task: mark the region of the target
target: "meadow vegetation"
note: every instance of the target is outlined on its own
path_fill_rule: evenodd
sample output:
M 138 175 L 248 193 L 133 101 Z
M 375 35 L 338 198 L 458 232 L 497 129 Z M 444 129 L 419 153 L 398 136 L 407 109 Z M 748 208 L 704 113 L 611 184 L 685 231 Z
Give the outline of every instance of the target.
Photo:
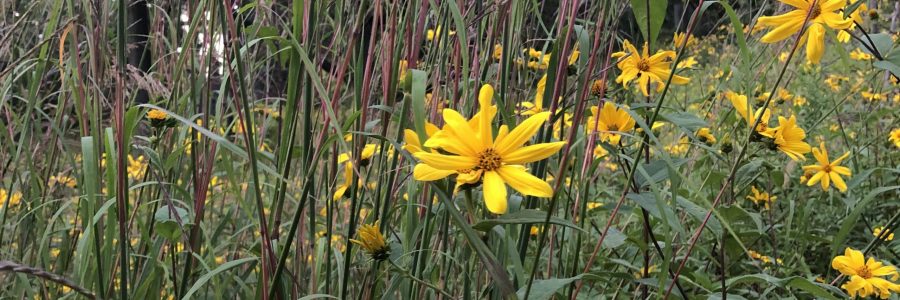
M 0 299 L 893 299 L 900 299 L 900 243 L 893 238 L 900 225 L 900 34 L 900 3 L 895 0 L 611 1 L 433 1 L 167 1 L 121 0 L 112 1 L 12 0 L 0 5 Z

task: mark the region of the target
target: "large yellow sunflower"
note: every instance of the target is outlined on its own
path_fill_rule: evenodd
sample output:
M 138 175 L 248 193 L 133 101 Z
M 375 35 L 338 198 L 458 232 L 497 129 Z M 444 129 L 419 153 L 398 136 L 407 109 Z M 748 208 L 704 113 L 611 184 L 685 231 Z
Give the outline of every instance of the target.
M 507 184 L 523 195 L 542 197 L 552 197 L 553 191 L 549 184 L 527 172 L 523 164 L 544 159 L 557 152 L 566 142 L 544 143 L 524 146 L 550 116 L 549 112 L 542 112 L 531 116 L 512 130 L 503 125 L 495 138 L 491 124 L 496 109 L 492 107 L 493 88 L 489 85 L 485 85 L 480 89 L 479 98 L 480 111 L 477 118 L 473 117 L 473 122 L 468 121 L 457 111 L 450 109 L 443 109 L 445 125 L 443 130 L 428 139 L 424 146 L 431 148 L 438 148 L 450 154 L 431 153 L 423 151 L 413 155 L 422 162 L 416 166 L 413 174 L 415 179 L 425 181 L 436 180 L 454 173 L 467 174 L 473 178 L 480 178 L 483 185 L 483 196 L 487 209 L 493 213 L 502 214 L 507 211 Z M 435 173 L 430 170 L 443 172 Z
M 806 58 L 811 63 L 818 64 L 825 50 L 824 39 L 826 26 L 838 30 L 848 29 L 852 24 L 852 19 L 845 19 L 841 10 L 846 6 L 846 0 L 778 0 L 796 9 L 784 14 L 775 16 L 766 16 L 758 18 L 758 25 L 774 28 L 762 37 L 761 41 L 765 43 L 773 43 L 781 41 L 787 38 L 801 30 L 808 14 L 809 16 L 809 26 L 799 42 L 806 42 Z
M 890 297 L 891 292 L 900 293 L 900 285 L 891 281 L 896 281 L 900 276 L 895 267 L 889 265 L 885 265 L 871 257 L 867 260 L 862 252 L 847 247 L 843 255 L 835 257 L 832 261 L 832 268 L 836 269 L 842 274 L 849 277 L 849 281 L 840 286 L 847 291 L 850 297 L 854 298 L 857 296 L 864 298 L 871 296 L 877 296 L 883 299 Z M 884 278 L 890 275 L 890 281 Z
M 651 82 L 656 84 L 656 92 L 662 91 L 669 76 L 672 71 L 670 65 L 676 55 L 676 51 L 657 51 L 654 55 L 650 56 L 648 46 L 645 44 L 641 53 L 627 40 L 623 40 L 623 51 L 617 52 L 612 54 L 612 58 L 623 58 L 617 63 L 617 67 L 621 70 L 621 74 L 616 78 L 616 82 L 626 86 L 633 80 L 637 79 L 638 87 L 645 96 L 649 96 L 648 89 Z M 691 79 L 673 74 L 671 83 L 680 85 L 688 83 Z

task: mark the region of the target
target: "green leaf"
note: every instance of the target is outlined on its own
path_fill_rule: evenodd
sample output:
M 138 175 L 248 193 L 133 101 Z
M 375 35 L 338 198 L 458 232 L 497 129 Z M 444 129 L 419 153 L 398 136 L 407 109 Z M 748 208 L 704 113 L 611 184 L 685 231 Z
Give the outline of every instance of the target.
M 646 172 L 646 175 L 640 172 L 635 174 L 635 181 L 639 187 L 646 187 L 652 184 L 661 182 L 669 177 L 668 165 L 665 160 L 654 160 L 649 163 L 643 164 L 639 167 Z M 673 167 L 678 168 L 687 161 L 684 159 L 677 159 L 672 162 Z
M 245 258 L 226 262 L 215 269 L 204 275 L 199 278 L 192 286 L 184 296 L 181 300 L 187 300 L 192 299 L 192 295 L 198 291 L 210 280 L 215 276 L 227 270 L 247 262 L 258 260 L 257 256 Z
M 873 63 L 873 66 L 890 72 L 896 75 L 900 76 L 900 65 L 899 65 L 887 60 L 883 60 L 881 61 L 877 61 Z
M 710 5 L 716 3 L 721 5 L 724 9 L 729 18 L 735 34 L 735 37 L 739 47 L 742 60 L 741 71 L 746 73 L 749 69 L 749 67 L 752 63 L 751 53 L 747 47 L 746 38 L 743 29 L 744 25 L 733 9 L 728 3 L 720 1 L 711 1 L 704 4 L 704 6 Z
M 468 243 L 475 251 L 483 264 L 485 269 L 494 281 L 493 284 L 504 297 L 513 293 L 513 285 L 505 269 L 498 261 L 496 257 L 482 240 L 478 234 L 474 231 L 460 213 L 452 199 L 445 191 L 446 188 L 435 182 L 431 182 L 435 188 L 434 191 L 443 203 L 453 222 L 459 227 Z
M 154 219 L 157 223 L 157 230 L 160 235 L 166 238 L 170 241 L 177 241 L 180 237 L 182 233 L 181 229 L 175 216 L 171 212 L 169 205 L 163 205 L 157 209 L 154 215 Z M 174 211 L 178 216 L 186 227 L 191 225 L 189 214 L 185 209 L 178 207 L 174 207 Z
M 491 230 L 495 226 L 509 224 L 539 224 L 544 223 L 546 216 L 546 212 L 535 210 L 522 210 L 520 211 L 503 215 L 498 218 L 481 221 L 471 227 L 477 230 L 486 232 Z M 568 227 L 582 231 L 585 231 L 570 221 L 556 217 L 551 217 L 550 224 Z
M 413 120 L 416 132 L 421 142 L 427 140 L 427 136 L 425 126 L 425 100 L 426 92 L 425 94 L 427 76 L 424 71 L 414 69 L 410 69 L 408 73 L 411 78 L 411 96 L 413 115 Z
M 785 288 L 794 288 L 799 289 L 811 294 L 817 298 L 824 299 L 841 299 L 834 296 L 835 292 L 843 298 L 849 298 L 835 287 L 829 285 L 819 284 L 812 282 L 808 279 L 796 276 L 784 278 L 779 278 L 764 274 L 751 274 L 749 275 L 743 275 L 726 280 L 726 286 L 731 288 L 738 284 L 749 283 L 766 283 Z
M 324 298 L 333 299 L 341 299 L 339 298 L 331 295 L 325 294 L 312 294 L 300 298 L 297 300 L 305 300 L 320 299 Z
M 706 208 L 703 208 L 696 204 L 682 197 L 678 196 L 676 199 L 676 203 L 680 207 L 697 221 L 700 222 L 704 219 L 708 211 Z M 707 227 L 717 235 L 721 235 L 723 229 L 718 219 L 715 215 L 711 215 L 707 225 Z
M 670 122 L 691 132 L 697 131 L 699 129 L 707 126 L 707 122 L 699 118 L 695 115 L 691 113 L 683 112 L 673 112 L 675 113 L 663 114 L 659 114 L 662 118 Z
M 605 248 L 610 249 L 616 248 L 624 244 L 627 238 L 622 232 L 614 228 L 610 227 L 607 233 L 607 237 L 603 240 L 603 244 L 602 244 Z
M 896 186 L 892 186 L 876 188 L 870 192 L 861 200 L 852 206 L 855 208 L 844 218 L 840 229 L 834 238 L 831 249 L 833 253 L 838 253 L 838 250 L 842 247 L 849 233 L 857 223 L 857 221 L 863 211 L 871 209 L 870 203 L 874 200 L 876 196 L 882 193 L 893 190 L 900 189 L 900 185 Z
M 736 187 L 744 187 L 752 181 L 759 174 L 759 170 L 762 166 L 764 160 L 758 159 L 754 159 L 748 163 L 743 165 L 736 171 L 735 176 Z
M 632 10 L 639 27 L 644 38 L 649 44 L 654 45 L 659 34 L 665 18 L 667 7 L 667 0 L 631 0 Z M 648 24 L 649 28 L 650 34 L 648 34 Z
M 553 278 L 534 281 L 528 299 L 535 300 L 542 300 L 549 299 L 555 295 L 557 290 L 573 282 L 582 278 L 585 274 L 581 274 L 570 278 Z M 527 285 L 517 291 L 517 295 L 519 299 L 524 299 L 527 287 Z
M 868 39 L 864 38 L 862 39 L 868 42 L 869 38 L 874 45 L 869 46 L 874 46 L 875 50 L 881 54 L 886 56 L 892 50 L 893 41 L 890 34 L 884 33 L 877 33 L 875 34 L 869 34 Z M 874 53 L 872 53 L 865 47 L 859 47 L 866 53 L 874 55 Z

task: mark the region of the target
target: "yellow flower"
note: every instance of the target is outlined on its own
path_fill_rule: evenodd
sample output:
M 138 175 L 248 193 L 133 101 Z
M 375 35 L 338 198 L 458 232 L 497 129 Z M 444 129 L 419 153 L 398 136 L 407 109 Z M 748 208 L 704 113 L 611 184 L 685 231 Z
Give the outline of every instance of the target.
M 804 170 L 804 171 L 800 178 L 799 179 L 801 184 L 805 184 L 816 172 L 814 172 L 810 170 Z
M 691 68 L 697 65 L 698 63 L 693 55 L 684 59 L 677 64 L 676 68 L 679 69 Z
M 683 32 L 679 32 L 674 34 L 673 39 L 674 48 L 682 47 L 681 46 L 683 42 L 684 44 L 684 39 L 687 38 L 686 46 L 684 47 L 688 47 L 688 48 L 697 44 L 697 42 L 693 35 L 689 35 Z
M 379 226 L 381 221 L 377 221 L 371 225 L 365 224 L 360 227 L 357 232 L 357 239 L 351 239 L 350 241 L 360 246 L 375 260 L 383 260 L 389 258 L 390 250 L 387 245 L 385 237 L 381 234 Z
M 494 47 L 492 55 L 494 59 L 499 60 L 502 58 L 503 48 L 504 47 L 500 44 L 495 44 Z
M 62 174 L 58 174 L 49 178 L 49 185 L 52 189 L 56 184 L 61 184 L 66 186 L 70 188 L 75 188 L 77 184 L 75 179 L 73 177 Z
M 337 186 L 335 191 L 333 195 L 333 200 L 338 200 L 342 198 L 352 183 L 353 177 L 352 163 L 348 161 L 343 166 L 343 182 Z
M 777 200 L 777 196 L 770 196 L 768 192 L 760 192 L 754 185 L 751 188 L 752 195 L 747 195 L 747 199 L 751 201 L 756 205 L 763 205 L 766 209 L 770 209 L 770 205 L 774 203 L 775 200 Z
M 648 88 L 652 81 L 656 86 L 656 92 L 661 92 L 671 72 L 670 65 L 676 54 L 674 51 L 657 51 L 657 53 L 651 56 L 647 45 L 645 44 L 641 53 L 626 39 L 623 43 L 623 51 L 617 52 L 612 54 L 612 58 L 622 58 L 616 65 L 623 72 L 616 78 L 616 82 L 626 86 L 633 80 L 636 80 L 638 87 L 645 96 L 649 96 Z M 672 79 L 672 84 L 687 84 L 691 79 L 673 74 Z
M 543 226 L 541 225 L 532 225 L 530 229 L 530 235 L 535 236 L 539 235 L 543 230 Z
M 773 261 L 781 266 L 782 262 L 783 262 L 781 258 L 775 259 L 769 256 L 763 255 L 753 250 L 748 250 L 748 255 L 752 258 L 758 260 L 763 263 L 765 264 L 769 264 L 773 263 Z
M 793 98 L 793 95 L 788 91 L 784 89 L 779 89 L 777 93 L 777 101 L 781 102 L 785 102 L 788 101 Z
M 850 41 L 851 37 L 850 31 L 856 28 L 856 23 L 851 23 L 849 27 L 844 30 L 840 30 L 837 34 L 836 39 L 842 43 L 846 43 Z M 857 21 L 855 22 L 861 24 L 863 23 L 862 13 L 868 11 L 868 6 L 863 2 L 850 16 L 853 21 Z M 859 1 L 849 1 L 850 6 L 854 4 Z
M 851 176 L 851 170 L 839 164 L 850 155 L 849 151 L 845 153 L 840 157 L 833 161 L 829 161 L 828 154 L 823 141 L 818 148 L 812 149 L 813 154 L 817 160 L 818 164 L 803 166 L 804 171 L 816 172 L 807 182 L 807 186 L 812 186 L 818 182 L 821 182 L 822 189 L 827 191 L 831 182 L 843 193 L 847 190 L 846 184 L 840 175 Z
M 884 226 L 880 226 L 873 229 L 873 235 L 877 238 L 880 236 L 885 229 Z M 894 238 L 894 231 L 890 230 L 888 234 L 882 239 L 885 241 L 892 241 Z
M 366 144 L 362 150 L 360 155 L 361 157 L 359 160 L 359 165 L 364 167 L 368 165 L 369 161 L 380 148 L 375 144 Z M 340 164 L 350 160 L 350 152 L 345 152 L 347 153 L 342 153 L 338 156 L 337 163 Z
M 825 83 L 832 89 L 832 91 L 836 92 L 840 91 L 841 87 L 841 81 L 849 81 L 849 77 L 831 74 L 825 79 Z
M 802 106 L 806 105 L 808 101 L 805 97 L 801 96 L 798 95 L 793 98 L 793 102 L 794 106 Z
M 735 108 L 737 114 L 740 116 L 751 126 L 762 113 L 762 117 L 756 127 L 756 132 L 763 136 L 770 137 L 774 137 L 774 129 L 769 126 L 771 116 L 771 112 L 768 108 L 764 110 L 761 108 L 756 110 L 755 114 L 751 117 L 747 96 L 730 91 L 726 91 L 725 96 L 732 104 Z
M 601 92 L 605 92 L 606 84 L 605 80 L 599 79 L 592 81 L 591 90 L 591 94 L 597 97 L 601 97 Z
M 413 155 L 422 162 L 414 168 L 414 176 L 416 180 L 429 181 L 443 178 L 455 172 L 471 174 L 472 178 L 481 178 L 483 185 L 483 197 L 488 210 L 499 215 L 507 212 L 507 184 L 521 194 L 539 197 L 552 197 L 553 191 L 549 184 L 527 172 L 523 164 L 544 159 L 556 153 L 566 142 L 543 143 L 524 146 L 548 118 L 551 113 L 543 112 L 533 115 L 511 130 L 502 125 L 495 138 L 491 123 L 496 112 L 496 108 L 492 106 L 493 88 L 489 85 L 484 85 L 479 93 L 480 116 L 473 117 L 474 122 L 469 122 L 455 110 L 443 109 L 443 116 L 446 124 L 443 130 L 426 140 L 425 146 L 431 148 L 439 148 L 451 155 L 423 152 L 419 152 Z M 440 169 L 444 172 L 433 172 Z
M 536 88 L 536 93 L 533 102 L 524 102 L 520 104 L 522 109 L 520 113 L 521 115 L 526 116 L 534 115 L 543 111 L 542 108 L 542 102 L 544 95 L 546 84 L 547 76 L 545 73 L 538 82 Z
M 649 268 L 647 267 L 643 267 L 633 274 L 635 279 L 639 279 L 644 278 L 644 274 L 648 274 L 649 275 L 655 273 L 657 270 L 657 266 L 653 265 L 652 264 Z
M 682 137 L 675 143 L 664 146 L 664 150 L 673 155 L 679 155 L 684 154 L 688 151 L 690 144 L 686 137 Z
M 22 196 L 21 192 L 17 191 L 11 194 L 6 190 L 0 187 L 0 209 L 3 209 L 3 207 L 12 207 L 20 203 Z M 6 203 L 8 199 L 8 204 Z
M 422 145 L 418 135 L 415 131 L 408 129 L 404 130 L 404 146 L 401 148 L 412 154 L 422 151 L 424 151 L 424 147 Z M 430 137 L 440 130 L 437 126 L 431 123 L 426 121 L 425 123 L 426 137 Z
M 440 36 L 442 32 L 442 30 L 441 26 L 437 26 L 436 29 L 431 29 L 427 30 L 426 35 L 427 40 L 429 41 L 433 41 L 435 37 Z M 456 32 L 452 30 L 448 31 L 448 36 L 454 36 Z
M 576 49 L 573 49 L 569 57 L 567 62 L 570 66 L 575 64 L 577 61 L 580 55 L 580 51 Z M 577 47 L 577 43 L 575 46 Z
M 155 109 L 151 109 L 151 110 L 147 112 L 147 118 L 151 120 L 164 120 L 168 118 L 168 115 L 164 112 L 160 110 Z
M 524 50 L 527 52 L 528 56 L 532 58 L 536 58 L 536 59 L 540 58 L 544 55 L 543 52 L 538 50 L 534 48 L 529 48 Z
M 885 93 L 873 93 L 870 91 L 864 91 L 860 93 L 864 99 L 871 101 L 881 101 L 886 100 L 887 96 Z
M 866 261 L 864 254 L 860 251 L 847 247 L 844 252 L 844 255 L 836 256 L 832 261 L 832 268 L 849 277 L 849 281 L 844 284 L 840 287 L 846 290 L 851 298 L 858 296 L 864 298 L 871 296 L 878 296 L 883 299 L 890 297 L 891 292 L 895 292 L 900 293 L 900 285 L 894 283 L 900 275 L 894 267 L 889 265 L 885 265 L 871 257 Z M 890 281 L 883 277 L 891 276 Z
M 758 19 L 758 25 L 774 28 L 761 38 L 762 43 L 773 43 L 781 41 L 800 31 L 809 14 L 809 25 L 800 39 L 801 44 L 805 41 L 807 62 L 818 64 L 824 51 L 825 26 L 838 30 L 850 28 L 853 19 L 844 19 L 841 10 L 846 4 L 846 0 L 820 0 L 816 1 L 794 0 L 778 0 L 795 8 L 790 12 L 776 16 L 765 16 Z
M 398 63 L 398 81 L 400 81 L 404 80 L 408 70 L 408 61 L 404 59 L 400 59 Z
M 717 140 L 713 134 L 712 136 L 710 129 L 705 127 L 701 128 L 697 131 L 696 136 L 703 142 L 709 145 L 716 144 Z
M 779 116 L 779 126 L 773 129 L 774 146 L 779 150 L 783 152 L 793 160 L 805 160 L 804 154 L 810 152 L 811 146 L 804 141 L 806 134 L 803 129 L 796 125 L 796 117 L 792 114 L 789 119 Z
M 127 173 L 130 178 L 136 180 L 142 178 L 146 172 L 148 164 L 145 160 L 144 156 L 140 155 L 136 158 L 129 154 L 127 158 L 128 160 Z
M 851 51 L 849 55 L 851 59 L 862 61 L 867 61 L 872 59 L 873 57 L 869 54 L 864 52 L 859 48 L 857 48 L 852 51 Z
M 608 155 L 608 151 L 606 149 L 599 145 L 597 145 L 594 147 L 593 154 L 595 159 L 603 158 L 604 157 Z
M 896 147 L 900 148 L 900 128 L 898 128 L 892 130 L 889 135 L 889 141 L 893 142 Z
M 587 121 L 588 134 L 595 131 L 600 131 L 600 137 L 601 141 L 606 141 L 613 145 L 619 145 L 622 134 L 633 129 L 636 121 L 630 116 L 626 110 L 618 108 L 608 100 L 600 110 L 597 106 L 591 107 L 592 115 Z

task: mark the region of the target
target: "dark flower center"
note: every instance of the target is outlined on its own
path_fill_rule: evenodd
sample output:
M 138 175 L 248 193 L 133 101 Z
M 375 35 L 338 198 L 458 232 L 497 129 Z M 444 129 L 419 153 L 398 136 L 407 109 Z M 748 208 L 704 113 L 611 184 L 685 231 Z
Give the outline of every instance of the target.
M 810 14 L 810 20 L 812 20 L 818 17 L 822 12 L 819 3 L 816 3 L 816 5 L 812 7 L 812 10 Z
M 646 59 L 642 59 L 638 62 L 637 67 L 641 72 L 646 72 L 650 70 L 650 65 L 648 60 Z
M 614 124 L 610 124 L 607 126 L 608 128 L 607 132 L 608 131 L 614 132 L 615 131 L 619 131 L 618 125 Z
M 499 168 L 502 163 L 502 159 L 500 155 L 492 148 L 488 148 L 478 154 L 478 163 L 477 168 L 487 171 L 491 171 Z

